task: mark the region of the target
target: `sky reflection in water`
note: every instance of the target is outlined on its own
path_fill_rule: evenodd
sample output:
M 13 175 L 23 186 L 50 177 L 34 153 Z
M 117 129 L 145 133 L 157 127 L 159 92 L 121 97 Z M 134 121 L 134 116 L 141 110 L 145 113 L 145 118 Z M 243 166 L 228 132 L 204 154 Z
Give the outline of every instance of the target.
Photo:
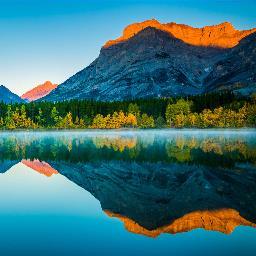
M 256 220 L 256 194 L 255 190 L 256 174 L 256 130 L 224 131 L 190 131 L 177 131 L 69 132 L 37 133 L 22 132 L 14 133 L 1 133 L 0 138 L 0 192 L 1 212 L 0 224 L 2 228 L 0 254 L 7 255 L 80 255 L 87 253 L 115 255 L 131 254 L 138 255 L 144 254 L 151 255 L 161 254 L 189 255 L 205 255 L 206 249 L 208 255 L 253 255 L 256 240 L 254 224 Z

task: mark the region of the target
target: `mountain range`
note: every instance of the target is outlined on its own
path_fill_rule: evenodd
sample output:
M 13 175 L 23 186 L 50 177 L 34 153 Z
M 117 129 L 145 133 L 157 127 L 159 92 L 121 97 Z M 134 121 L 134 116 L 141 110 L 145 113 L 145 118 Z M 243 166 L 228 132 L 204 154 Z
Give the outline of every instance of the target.
M 87 67 L 71 77 L 42 99 L 46 101 L 58 101 L 74 99 L 92 99 L 106 101 L 152 97 L 184 96 L 224 90 L 231 90 L 237 93 L 249 95 L 256 90 L 256 70 L 255 66 L 256 56 L 255 40 L 256 36 L 256 29 L 244 30 L 236 30 L 231 23 L 226 22 L 216 25 L 197 28 L 181 24 L 172 23 L 162 24 L 156 20 L 149 20 L 143 22 L 130 25 L 125 29 L 122 36 L 114 40 L 108 41 L 102 48 L 98 58 Z
M 0 85 L 0 102 L 3 102 L 7 104 L 12 103 L 20 103 L 31 102 L 39 99 L 47 95 L 54 89 L 59 85 L 55 84 L 51 83 L 53 82 L 47 81 L 46 82 L 42 84 L 35 87 L 22 95 L 21 97 L 12 92 L 6 87 L 2 85 Z

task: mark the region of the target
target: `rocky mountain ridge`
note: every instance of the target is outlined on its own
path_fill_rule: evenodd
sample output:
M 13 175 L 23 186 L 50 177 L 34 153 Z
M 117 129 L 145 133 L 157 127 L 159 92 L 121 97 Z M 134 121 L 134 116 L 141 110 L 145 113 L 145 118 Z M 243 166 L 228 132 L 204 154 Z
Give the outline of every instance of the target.
M 174 23 L 162 24 L 155 20 L 151 20 L 128 26 L 121 37 L 116 40 L 107 42 L 102 48 L 99 56 L 95 61 L 60 85 L 42 100 L 49 101 L 60 101 L 74 99 L 91 99 L 103 101 L 110 101 L 139 98 L 146 98 L 182 96 L 199 94 L 214 91 L 230 89 L 247 95 L 256 90 L 256 72 L 254 67 L 256 53 L 255 48 L 255 29 L 241 31 L 235 30 L 231 24 L 226 22 L 215 26 L 210 26 L 200 29 Z M 250 69 L 246 70 L 247 65 Z
M 196 28 L 186 25 L 182 24 L 178 24 L 174 22 L 163 24 L 156 20 L 152 19 L 139 23 L 135 23 L 128 26 L 124 29 L 122 36 L 114 40 L 110 40 L 103 46 L 106 48 L 119 43 L 126 41 L 147 27 L 152 27 L 164 31 L 186 43 L 197 46 L 213 47 L 226 48 L 231 48 L 237 45 L 241 39 L 249 35 L 254 32 L 256 32 L 256 28 L 247 30 L 236 30 L 230 22 L 224 22 L 220 24 L 210 26 L 206 26 L 201 28 Z

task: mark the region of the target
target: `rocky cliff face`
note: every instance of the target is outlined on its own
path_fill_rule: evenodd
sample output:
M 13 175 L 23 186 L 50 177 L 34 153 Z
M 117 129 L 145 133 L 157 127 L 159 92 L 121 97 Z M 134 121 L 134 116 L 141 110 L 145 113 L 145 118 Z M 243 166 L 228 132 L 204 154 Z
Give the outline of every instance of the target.
M 20 97 L 23 99 L 29 101 L 29 102 L 34 101 L 43 97 L 47 95 L 59 85 L 55 84 L 51 83 L 53 82 L 47 81 L 46 82 L 42 84 L 37 86 L 31 90 L 25 93 Z
M 20 103 L 24 102 L 23 99 L 22 99 L 17 95 L 11 92 L 9 89 L 2 85 L 0 85 L 0 102 L 3 102 L 8 104 L 11 103 Z
M 115 40 L 107 42 L 101 50 L 99 57 L 90 65 L 67 80 L 42 100 L 57 101 L 75 99 L 91 99 L 107 101 L 127 99 L 131 98 L 164 97 L 205 93 L 218 89 L 222 86 L 226 89 L 234 89 L 234 84 L 241 83 L 245 88 L 249 80 L 254 82 L 251 77 L 255 77 L 254 58 L 249 55 L 255 56 L 255 41 L 253 36 L 248 36 L 254 33 L 256 29 L 241 31 L 236 30 L 231 24 L 226 22 L 215 26 L 208 26 L 200 29 L 174 23 L 162 24 L 155 20 L 129 25 L 124 31 L 123 36 Z M 250 52 L 246 48 L 243 38 L 252 46 Z M 225 70 L 219 73 L 220 63 L 224 63 Z M 252 68 L 248 72 L 242 72 L 248 65 Z M 228 68 L 231 60 L 231 65 L 236 66 L 238 70 Z M 249 92 L 256 90 L 254 84 Z M 222 77 L 223 73 L 226 77 L 224 83 Z M 245 58 L 240 58 L 243 53 Z M 240 55 L 237 55 L 238 50 Z

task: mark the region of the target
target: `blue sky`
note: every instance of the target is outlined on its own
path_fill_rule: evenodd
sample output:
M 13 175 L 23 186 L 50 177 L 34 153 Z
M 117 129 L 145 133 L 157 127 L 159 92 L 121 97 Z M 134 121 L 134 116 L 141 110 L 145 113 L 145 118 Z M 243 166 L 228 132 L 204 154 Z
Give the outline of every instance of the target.
M 154 18 L 162 22 L 172 22 L 183 23 L 197 27 L 229 21 L 238 29 L 248 29 L 256 26 L 256 7 L 255 0 L 245 0 L 241 1 L 235 0 L 175 0 L 160 0 L 156 1 L 150 0 L 126 0 L 119 1 L 113 0 L 8 0 L 0 0 L 0 82 L 19 95 L 46 80 L 50 80 L 56 83 L 60 83 L 92 62 L 98 55 L 101 47 L 107 40 L 116 38 L 121 34 L 124 27 L 128 24 Z

